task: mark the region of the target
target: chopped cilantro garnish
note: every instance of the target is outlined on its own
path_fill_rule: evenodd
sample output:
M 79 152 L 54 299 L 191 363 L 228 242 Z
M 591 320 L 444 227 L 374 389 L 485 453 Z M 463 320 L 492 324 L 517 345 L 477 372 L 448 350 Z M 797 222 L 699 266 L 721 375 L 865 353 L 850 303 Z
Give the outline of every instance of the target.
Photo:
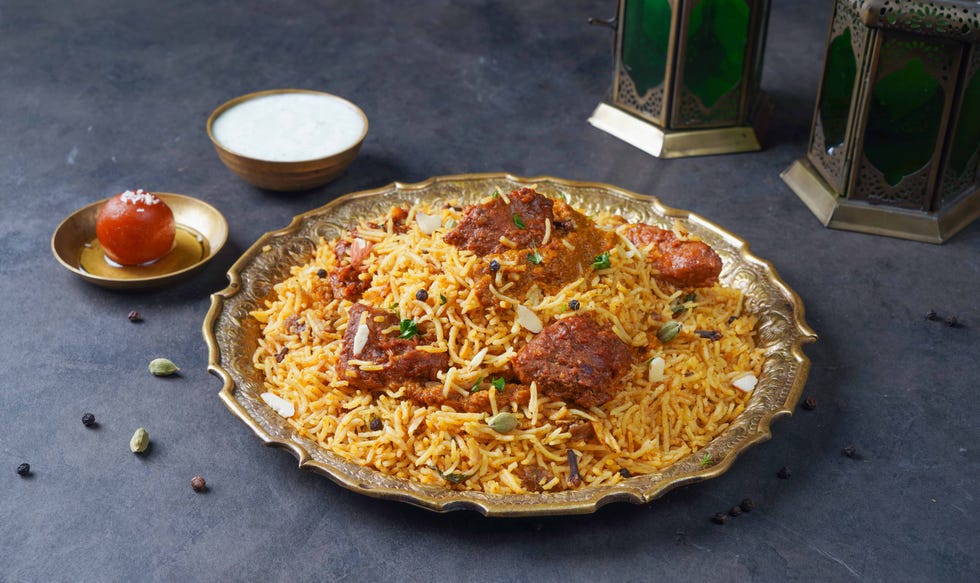
M 699 464 L 701 468 L 706 468 L 711 466 L 715 463 L 710 453 L 706 453 L 701 457 L 699 459 Z
M 473 393 L 473 392 L 477 392 L 485 377 L 481 376 L 480 376 L 471 388 L 470 392 Z
M 416 336 L 421 336 L 417 325 L 412 319 L 403 319 L 400 323 L 400 331 L 399 338 L 404 339 L 410 339 Z
M 505 379 L 501 377 L 492 380 L 491 383 L 494 388 L 499 392 L 503 391 L 505 384 Z
M 495 188 L 493 194 L 492 192 L 492 197 L 495 199 L 500 198 L 500 193 L 499 189 Z
M 436 466 L 429 464 L 428 467 L 435 472 L 442 478 L 451 484 L 456 485 L 463 482 L 474 475 L 473 473 L 465 474 L 459 472 L 445 473 L 439 470 Z
M 443 305 L 447 303 L 447 297 L 444 295 L 440 293 L 439 295 L 440 301 L 440 305 Z
M 520 229 L 525 229 L 526 225 L 522 219 L 517 213 L 513 214 L 513 221 L 516 227 Z
M 592 262 L 593 269 L 598 270 L 610 268 L 611 264 L 609 252 L 607 251 L 598 256 L 595 257 L 593 263 Z
M 541 264 L 543 260 L 542 256 L 535 247 L 532 247 L 532 251 L 527 256 L 528 260 L 532 263 L 536 265 Z
M 398 302 L 394 302 L 389 306 L 389 310 L 392 311 L 397 311 L 399 304 Z
M 687 294 L 680 298 L 676 304 L 672 308 L 672 314 L 675 316 L 683 312 L 688 308 L 687 303 L 696 301 L 696 296 L 693 292 Z

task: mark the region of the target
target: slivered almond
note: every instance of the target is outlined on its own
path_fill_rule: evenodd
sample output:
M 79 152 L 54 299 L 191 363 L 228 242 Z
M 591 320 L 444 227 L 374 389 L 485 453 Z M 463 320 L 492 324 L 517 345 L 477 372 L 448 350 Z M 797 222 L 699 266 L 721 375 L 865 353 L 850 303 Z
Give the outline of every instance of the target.
M 523 327 L 534 334 L 541 332 L 543 328 L 543 324 L 537 315 L 530 309 L 523 305 L 518 304 L 517 309 L 518 320 Z
M 292 417 L 295 413 L 295 408 L 292 403 L 270 392 L 263 392 L 260 396 L 264 402 L 280 416 L 286 418 Z
M 439 216 L 429 215 L 420 211 L 416 211 L 415 217 L 420 230 L 425 234 L 431 234 L 433 233 L 442 226 L 442 220 Z

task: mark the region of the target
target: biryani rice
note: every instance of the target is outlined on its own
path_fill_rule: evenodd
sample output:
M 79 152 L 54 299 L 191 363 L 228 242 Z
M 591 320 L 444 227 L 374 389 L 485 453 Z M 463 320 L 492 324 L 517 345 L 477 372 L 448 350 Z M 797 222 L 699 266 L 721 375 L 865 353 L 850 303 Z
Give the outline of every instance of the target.
M 293 403 L 297 412 L 287 421 L 299 434 L 352 462 L 400 479 L 490 493 L 526 493 L 518 468 L 537 465 L 552 475 L 541 487 L 545 492 L 566 488 L 569 471 L 567 449 L 574 449 L 584 487 L 615 484 L 624 479 L 619 470 L 625 468 L 632 475 L 655 473 L 708 445 L 743 411 L 750 395 L 732 386 L 732 379 L 750 372 L 760 377 L 765 354 L 755 344 L 756 317 L 744 313 L 742 292 L 719 285 L 696 289 L 696 301 L 683 304 L 688 308 L 676 316 L 672 310 L 688 292 L 658 282 L 645 254 L 620 234 L 610 254 L 611 268 L 588 272 L 550 296 L 532 286 L 523 301 L 546 325 L 572 313 L 567 306 L 572 299 L 642 353 L 622 382 L 623 387 L 608 404 L 583 410 L 573 403 L 555 400 L 531 387 L 531 400 L 525 405 L 497 401 L 494 389 L 489 389 L 492 413 L 473 413 L 413 403 L 405 395 L 405 387 L 373 393 L 352 389 L 337 371 L 350 301 L 332 298 L 328 283 L 316 273 L 338 267 L 333 241 L 321 240 L 310 262 L 292 269 L 290 277 L 277 284 L 265 308 L 251 313 L 263 328 L 252 362 L 264 375 L 264 389 Z M 405 233 L 399 233 L 391 215 L 358 224 L 357 235 L 375 245 L 365 262 L 372 286 L 361 296 L 364 303 L 394 311 L 403 319 L 413 319 L 425 333 L 419 350 L 448 353 L 450 368 L 438 376 L 445 396 L 454 391 L 467 396 L 475 384 L 498 375 L 534 335 L 521 325 L 505 282 L 498 280 L 496 309 L 485 309 L 478 300 L 475 276 L 480 257 L 442 241 L 444 236 L 463 216 L 454 207 L 419 204 L 409 209 Z M 506 435 L 495 432 L 486 422 L 487 417 L 505 409 L 514 413 L 520 425 Z M 589 421 L 596 436 L 594 440 L 573 442 L 565 421 Z M 660 325 L 672 319 L 682 323 L 681 333 L 663 345 L 655 337 Z M 441 217 L 442 227 L 428 235 L 417 226 L 415 212 Z M 663 378 L 651 383 L 648 362 L 659 355 L 665 362 Z M 614 231 L 623 227 L 610 215 L 592 217 L 601 228 Z M 698 336 L 694 330 L 719 330 L 723 336 L 715 341 Z M 414 299 L 420 288 L 429 292 L 426 302 Z M 382 422 L 381 430 L 371 430 L 372 417 Z

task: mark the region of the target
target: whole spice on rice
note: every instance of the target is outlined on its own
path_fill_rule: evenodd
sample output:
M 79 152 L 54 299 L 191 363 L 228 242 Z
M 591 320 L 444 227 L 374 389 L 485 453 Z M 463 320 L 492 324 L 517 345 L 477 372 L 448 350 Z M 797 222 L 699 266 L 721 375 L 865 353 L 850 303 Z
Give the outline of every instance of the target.
M 661 342 L 666 343 L 670 342 L 676 338 L 682 326 L 680 322 L 674 321 L 669 321 L 660 326 L 657 332 L 657 337 Z
M 512 413 L 506 412 L 501 412 L 494 416 L 487 419 L 487 424 L 495 431 L 499 433 L 508 433 L 515 429 L 518 423 L 516 418 Z
M 582 479 L 579 472 L 578 459 L 574 451 L 570 449 L 566 453 L 569 467 L 569 474 L 568 483 L 571 487 L 576 488 L 582 484 Z
M 707 257 L 712 250 L 649 225 L 642 233 L 673 238 L 665 250 L 629 237 L 633 226 L 605 212 L 588 217 L 562 200 L 546 198 L 527 188 L 469 205 L 419 203 L 405 210 L 407 216 L 438 216 L 443 226 L 428 234 L 415 220 L 388 231 L 390 213 L 345 225 L 336 238 L 320 240 L 309 261 L 275 284 L 268 301 L 251 313 L 261 330 L 252 363 L 262 376 L 261 399 L 300 435 L 331 454 L 373 470 L 424 484 L 497 494 L 556 491 L 582 486 L 587 475 L 589 487 L 616 484 L 626 477 L 655 473 L 702 450 L 743 412 L 751 396 L 732 384 L 732 379 L 750 374 L 760 377 L 765 356 L 756 343 L 756 316 L 745 308 L 742 292 L 706 279 L 703 273 L 663 275 L 670 262 L 662 258 L 678 245 L 692 245 Z M 310 289 L 310 273 L 323 268 L 328 281 L 351 263 L 334 252 L 353 232 L 371 246 L 358 265 L 366 285 L 356 300 L 336 298 L 330 290 Z M 699 329 L 724 331 L 725 338 L 705 352 L 705 342 L 696 334 L 681 334 L 681 322 L 673 322 L 669 344 L 657 336 L 679 299 L 684 306 L 683 319 Z M 526 480 L 526 467 L 541 467 L 544 458 L 556 464 L 539 480 Z M 290 332 L 289 321 L 308 323 L 309 335 Z M 629 470 L 622 474 L 619 459 L 629 460 Z M 288 359 L 274 358 L 288 345 Z M 739 326 L 728 325 L 738 315 Z
M 695 330 L 695 334 L 703 338 L 708 339 L 714 341 L 720 340 L 723 336 L 721 332 L 717 330 Z

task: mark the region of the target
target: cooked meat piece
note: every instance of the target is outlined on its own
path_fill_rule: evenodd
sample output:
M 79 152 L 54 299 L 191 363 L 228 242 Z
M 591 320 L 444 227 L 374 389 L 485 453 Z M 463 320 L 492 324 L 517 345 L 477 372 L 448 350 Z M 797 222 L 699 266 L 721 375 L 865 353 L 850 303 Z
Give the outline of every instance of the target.
M 506 293 L 509 297 L 523 299 L 525 293 L 534 283 L 546 293 L 554 293 L 583 274 L 592 271 L 592 264 L 596 256 L 613 247 L 615 240 L 615 234 L 598 228 L 592 220 L 578 212 L 562 201 L 556 199 L 553 203 L 554 218 L 559 223 L 552 229 L 548 244 L 525 249 L 511 249 L 487 258 L 480 269 L 477 284 L 477 293 L 482 305 L 491 307 L 496 301 L 488 288 L 494 282 L 496 274 L 489 269 L 489 260 L 496 258 L 501 265 L 503 283 L 515 282 Z
M 571 441 L 588 441 L 594 438 L 596 434 L 592 423 L 588 421 L 579 421 L 569 425 L 568 429 L 570 434 Z
M 503 390 L 499 391 L 492 387 L 486 390 L 481 390 L 471 394 L 466 400 L 462 408 L 468 412 L 491 412 L 489 391 L 495 391 L 495 400 L 499 407 L 510 403 L 515 402 L 519 405 L 525 405 L 529 402 L 530 394 L 528 387 L 520 384 L 516 384 L 506 383 Z
M 443 385 L 420 386 L 411 384 L 406 386 L 406 395 L 415 402 L 423 405 L 448 406 L 458 411 L 461 410 L 469 412 L 492 412 L 488 391 L 497 389 L 481 390 L 464 397 L 455 391 L 450 391 L 447 396 L 443 396 Z M 527 387 L 517 384 L 506 384 L 503 390 L 496 393 L 496 401 L 499 407 L 514 402 L 521 406 L 529 403 L 530 393 Z
M 714 285 L 717 281 L 722 268 L 722 261 L 715 251 L 704 242 L 681 240 L 671 231 L 644 224 L 634 224 L 626 230 L 626 237 L 637 247 L 653 246 L 649 253 L 649 260 L 660 273 L 659 279 L 681 288 L 706 287 Z
M 417 381 L 436 380 L 438 372 L 448 369 L 449 359 L 446 353 L 433 353 L 417 350 L 419 338 L 405 339 L 398 338 L 397 332 L 384 335 L 383 330 L 400 325 L 396 315 L 358 302 L 350 308 L 348 325 L 344 333 L 341 355 L 337 368 L 340 378 L 347 380 L 352 387 L 367 390 L 380 390 Z M 354 354 L 355 338 L 362 319 L 368 330 L 366 342 L 358 353 Z M 384 366 L 380 371 L 361 371 L 359 366 L 348 363 L 352 359 L 375 363 Z
M 514 361 L 514 368 L 521 382 L 525 384 L 536 382 L 539 390 L 550 397 L 574 402 L 586 408 L 601 405 L 610 400 L 618 390 L 621 377 L 628 371 L 633 359 L 628 346 L 617 337 L 610 327 L 599 325 L 587 311 L 556 321 L 548 326 L 521 349 Z
M 361 274 L 365 272 L 364 259 L 370 254 L 373 244 L 357 236 L 357 231 L 352 230 L 350 239 L 341 239 L 335 246 L 334 250 L 339 266 L 327 276 L 334 298 L 357 301 L 363 292 L 371 286 L 370 278 L 360 278 Z
M 362 264 L 356 267 L 348 264 L 337 268 L 328 274 L 328 279 L 332 293 L 335 298 L 356 301 L 360 298 L 362 293 L 370 287 L 371 283 L 369 278 L 361 279 L 360 276 L 364 271 Z
M 519 466 L 515 471 L 516 475 L 521 479 L 522 485 L 526 490 L 534 492 L 539 492 L 543 490 L 543 486 L 553 477 L 550 471 L 539 466 Z
M 517 248 L 528 248 L 533 243 L 537 244 L 541 242 L 546 230 L 546 219 L 553 220 L 553 201 L 529 188 L 521 188 L 508 194 L 509 204 L 501 196 L 484 203 L 469 206 L 457 227 L 445 235 L 444 240 L 448 243 L 457 247 L 473 251 L 480 256 L 503 252 L 511 248 L 499 241 L 502 236 L 515 243 Z

